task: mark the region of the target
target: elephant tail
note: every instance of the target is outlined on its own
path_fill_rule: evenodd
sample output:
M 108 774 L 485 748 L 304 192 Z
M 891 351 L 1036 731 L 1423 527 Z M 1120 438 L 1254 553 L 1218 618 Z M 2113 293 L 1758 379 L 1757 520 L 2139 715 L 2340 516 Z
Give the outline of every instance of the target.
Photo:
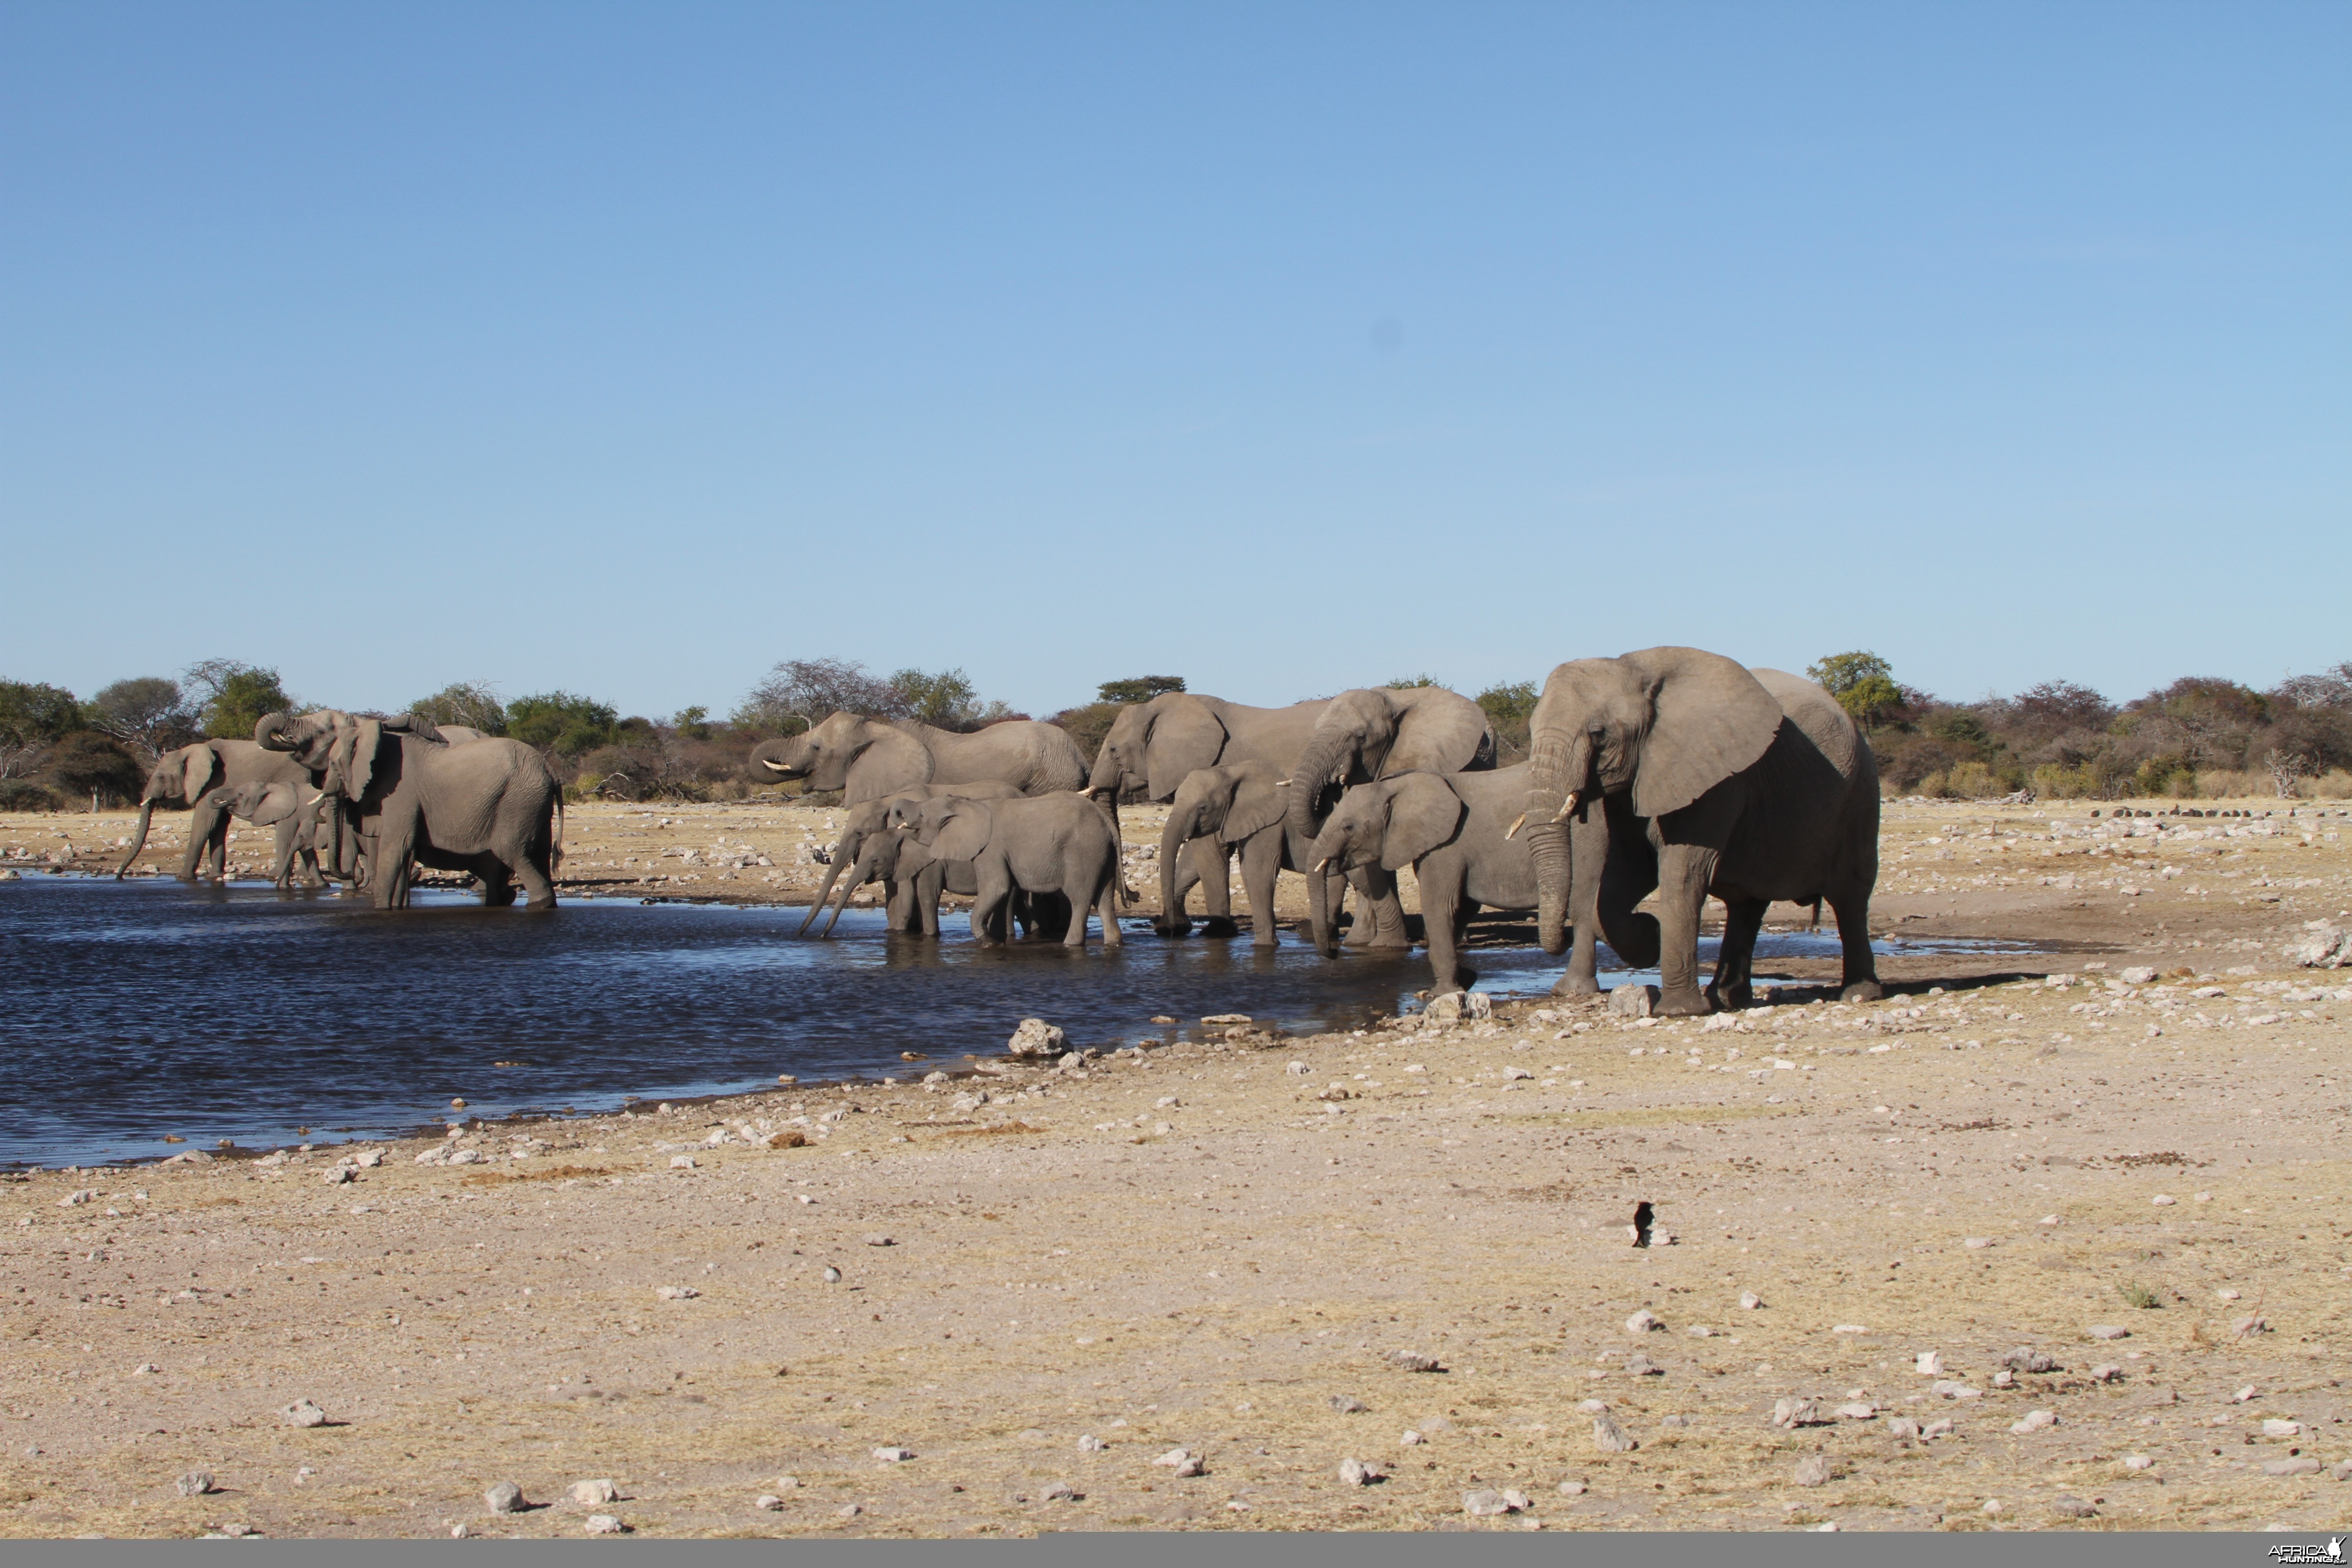
M 565 808 L 561 787 L 555 793 L 551 839 L 550 854 L 550 875 L 551 879 L 560 872 L 564 856 L 563 840 L 565 819 Z
M 1822 899 L 1817 895 L 1811 901 L 1811 930 L 1818 931 L 1821 923 L 1820 920 Z

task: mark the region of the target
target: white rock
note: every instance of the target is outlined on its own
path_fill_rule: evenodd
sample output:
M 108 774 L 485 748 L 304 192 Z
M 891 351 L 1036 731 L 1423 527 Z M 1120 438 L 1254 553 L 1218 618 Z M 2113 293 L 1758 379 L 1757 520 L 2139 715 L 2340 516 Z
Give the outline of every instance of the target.
M 2089 1377 L 2094 1383 L 2119 1382 L 2124 1378 L 2124 1370 L 2119 1364 L 2111 1363 L 2095 1365 L 2090 1371 Z
M 1589 1489 L 1585 1483 L 1571 1480 L 1559 1483 L 1556 1489 L 1561 1497 L 1575 1497 L 1583 1495 Z
M 593 1535 L 614 1534 L 623 1533 L 625 1528 L 621 1520 L 613 1515 L 598 1513 L 589 1516 L 583 1522 L 583 1532 Z
M 1609 994 L 1607 1011 L 1611 1016 L 1636 1019 L 1651 1017 L 1653 1014 L 1654 1000 L 1652 988 L 1643 984 L 1628 984 L 1616 987 Z
M 1918 1374 L 1939 1378 L 1945 1371 L 1940 1352 L 1933 1351 L 1917 1352 L 1916 1360 L 1916 1370 Z
M 754 1508 L 763 1510 L 780 1510 L 783 1506 L 782 1499 L 772 1494 L 761 1494 L 754 1500 Z
M 656 1288 L 656 1298 L 666 1300 L 679 1300 L 698 1298 L 702 1293 L 695 1287 L 665 1285 Z
M 179 1494 L 183 1496 L 197 1496 L 208 1494 L 215 1489 L 215 1482 L 211 1473 L 200 1470 L 193 1470 L 179 1477 L 175 1484 Z
M 1738 1300 L 1738 1305 L 1743 1310 L 1752 1310 L 1763 1308 L 1765 1303 L 1761 1297 L 1752 1291 L 1742 1292 Z
M 2262 1425 L 2262 1435 L 2267 1437 L 2286 1438 L 2299 1436 L 2303 1429 L 2301 1424 L 2295 1421 L 2273 1418 L 2264 1420 Z
M 1102 1452 L 1108 1447 L 1103 1440 L 1090 1434 L 1079 1436 L 1076 1441 L 1076 1447 L 1083 1452 Z
M 1842 1419 L 1855 1420 L 1874 1420 L 1878 1413 L 1874 1405 L 1868 1402 L 1851 1402 L 1836 1407 L 1835 1415 Z
M 1777 1427 L 1791 1428 L 1816 1424 L 1819 1420 L 1816 1404 L 1813 1400 L 1791 1397 L 1783 1397 L 1776 1401 L 1771 1425 Z
M 1050 1502 L 1075 1500 L 1078 1495 L 1068 1482 L 1056 1481 L 1048 1485 L 1040 1495 L 1043 1500 Z
M 1512 1511 L 1512 1507 L 1499 1491 L 1483 1489 L 1465 1493 L 1463 1500 L 1464 1511 L 1475 1517 L 1494 1517 L 1505 1515 Z
M 1202 1475 L 1203 1466 L 1202 1458 L 1179 1447 L 1153 1460 L 1154 1465 L 1170 1468 L 1178 1477 L 1190 1477 Z
M 1059 1056 L 1066 1047 L 1066 1034 L 1063 1029 L 1036 1018 L 1028 1018 L 1021 1021 L 1007 1044 L 1007 1052 L 1014 1057 L 1032 1058 Z
M 1654 1331 L 1664 1330 L 1665 1324 L 1652 1312 L 1646 1309 L 1636 1312 L 1627 1319 L 1624 1327 L 1629 1333 L 1639 1335 Z
M 912 1450 L 902 1447 L 878 1447 L 872 1449 L 872 1458 L 878 1461 L 888 1463 L 902 1463 L 912 1459 L 916 1456 Z
M 1793 1478 L 1797 1485 L 1810 1488 L 1824 1485 L 1833 1478 L 1831 1462 L 1826 1455 L 1813 1454 L 1801 1458 L 1796 1466 Z
M 1616 1453 L 1631 1451 L 1638 1447 L 1637 1441 L 1610 1415 L 1604 1413 L 1595 1417 L 1592 1426 L 1592 1439 L 1595 1448 L 1605 1453 Z
M 1352 1458 L 1342 1458 L 1338 1467 L 1338 1478 L 1343 1484 L 1360 1487 L 1382 1479 L 1384 1473 L 1374 1466 Z
M 484 1494 L 484 1501 L 490 1512 L 498 1514 L 509 1514 L 521 1511 L 526 1506 L 523 1495 L 518 1486 L 511 1482 L 503 1481 L 488 1488 Z
M 2042 1408 L 2028 1412 L 2021 1419 L 2011 1425 L 2010 1430 L 2012 1435 L 2027 1435 L 2053 1426 L 2058 1424 L 2058 1417 L 2052 1412 Z
M 2112 1341 L 2128 1337 L 2129 1331 L 2119 1326 L 2112 1325 L 2093 1325 L 2087 1331 L 2090 1338 L 2102 1341 Z
M 2120 972 L 2119 978 L 2127 984 L 2150 984 L 2158 978 L 2158 970 L 2148 966 L 2135 966 L 2126 968 Z
M 1427 1439 L 1420 1431 L 1407 1428 L 1401 1436 L 1400 1441 L 1401 1446 L 1412 1447 L 1425 1444 Z
M 1937 1379 L 1931 1386 L 1930 1392 L 1937 1397 L 1959 1400 L 1974 1399 L 1980 1396 L 1980 1391 L 1962 1382 L 1949 1379 Z
M 698 1161 L 691 1155 L 679 1154 L 673 1155 L 669 1161 L 669 1167 L 673 1169 L 698 1169 Z
M 568 1495 L 573 1503 L 584 1506 L 601 1506 L 616 1500 L 617 1493 L 614 1482 L 607 1478 L 577 1481 L 570 1487 Z
M 2126 1470 L 2135 1472 L 2143 1471 L 2153 1468 L 2155 1461 L 2151 1457 L 2143 1453 L 2126 1457 L 2122 1462 Z
M 278 1412 L 281 1422 L 288 1426 L 305 1428 L 318 1427 L 327 1424 L 328 1418 L 324 1412 L 310 1399 L 304 1398 L 285 1406 Z

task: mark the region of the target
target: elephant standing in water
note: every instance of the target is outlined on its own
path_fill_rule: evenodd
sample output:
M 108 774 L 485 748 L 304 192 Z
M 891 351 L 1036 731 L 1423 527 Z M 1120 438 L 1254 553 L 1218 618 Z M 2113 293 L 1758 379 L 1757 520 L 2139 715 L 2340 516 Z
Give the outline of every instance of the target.
M 1877 869 L 1879 786 L 1874 754 L 1851 719 L 1819 685 L 1780 671 L 1746 668 L 1720 656 L 1684 647 L 1658 647 L 1612 658 L 1574 660 L 1553 670 L 1533 716 L 1525 821 L 1538 874 L 1538 933 L 1547 952 L 1564 951 L 1566 921 L 1574 919 L 1576 953 L 1556 991 L 1596 991 L 1593 926 L 1630 966 L 1659 965 L 1664 1016 L 1691 1016 L 1748 1004 L 1753 944 L 1770 900 L 1832 904 L 1841 934 L 1844 999 L 1869 1000 L 1881 996 L 1866 921 Z M 1696 945 L 1701 908 L 1710 892 L 1727 907 L 1718 963 L 1706 994 L 1696 984 Z M 1567 827 L 1599 810 L 1607 834 L 1599 877 L 1581 865 L 1591 836 Z M 1654 888 L 1660 892 L 1657 918 L 1633 911 Z
M 307 779 L 299 783 L 254 783 L 213 792 L 205 803 L 229 816 L 247 820 L 260 827 L 292 824 L 292 837 L 280 833 L 271 877 L 273 885 L 285 889 L 292 885 L 292 865 L 298 854 L 307 871 L 306 880 L 314 888 L 327 885 L 321 868 L 321 826 L 337 822 L 338 804 L 310 787 Z M 326 867 L 336 865 L 331 839 L 324 845 Z
M 1016 785 L 992 781 L 955 785 L 924 784 L 861 803 L 848 809 L 841 833 L 828 853 L 828 869 L 796 934 L 804 935 L 819 910 L 824 907 L 845 868 L 858 863 L 864 849 L 879 834 L 887 834 L 889 807 L 899 801 L 919 802 L 949 795 L 988 800 L 1020 798 L 1022 793 Z M 892 910 L 893 930 L 909 929 L 904 922 L 901 892 L 896 869 L 866 868 L 849 886 L 853 889 L 879 874 L 886 883 L 886 905 Z M 928 933 L 936 935 L 936 898 Z M 968 895 L 972 889 L 968 887 L 952 889 Z M 829 921 L 824 931 L 829 934 L 835 921 Z
M 155 807 L 185 805 L 192 813 L 178 879 L 195 880 L 205 861 L 216 879 L 226 878 L 226 843 L 229 816 L 212 797 L 224 789 L 285 784 L 315 795 L 305 769 L 290 758 L 270 752 L 249 740 L 206 740 L 163 753 L 152 770 L 142 799 L 134 838 L 114 874 L 121 880 L 144 847 Z M 271 821 L 277 828 L 277 858 L 281 866 L 292 856 L 299 826 L 290 816 Z
M 1307 843 L 1297 838 L 1285 822 L 1288 784 L 1269 763 L 1252 761 L 1194 770 L 1179 785 L 1161 835 L 1159 855 L 1162 912 L 1155 928 L 1165 936 L 1182 936 L 1190 921 L 1182 912 L 1185 893 L 1192 880 L 1224 879 L 1226 857 L 1239 850 L 1243 882 L 1252 912 L 1254 946 L 1277 947 L 1275 894 L 1279 870 L 1291 869 L 1307 877 L 1313 926 L 1318 932 L 1328 927 L 1336 879 L 1313 871 Z M 1184 850 L 1193 851 L 1188 865 Z
M 561 861 L 562 789 L 538 752 L 518 742 L 495 737 L 450 745 L 432 725 L 409 716 L 380 721 L 326 709 L 299 718 L 282 711 L 267 715 L 257 724 L 256 742 L 299 763 L 323 794 L 341 801 L 368 863 L 367 884 L 374 908 L 406 907 L 413 865 L 469 872 L 482 882 L 486 905 L 511 905 L 520 885 L 531 908 L 554 907 L 553 875 Z
M 843 804 L 850 806 L 928 784 L 950 785 L 1000 781 L 1028 796 L 1081 788 L 1087 770 L 1075 742 L 1058 726 L 1024 719 L 992 724 L 972 733 L 960 733 L 909 721 L 884 721 L 840 711 L 800 735 L 765 742 L 751 752 L 750 773 L 766 783 L 804 778 L 813 790 L 843 791 Z
M 1118 922 L 1118 847 L 1106 816 L 1094 802 L 1074 793 L 991 803 L 953 796 L 894 805 L 890 825 L 913 834 L 936 861 L 969 861 L 976 888 L 971 919 L 974 939 L 984 944 L 995 942 L 1002 915 L 1018 889 L 1033 898 L 1057 892 L 1067 898 L 1071 912 L 1064 944 L 1083 946 L 1089 909 L 1100 915 L 1105 946 L 1118 946 L 1122 940 Z

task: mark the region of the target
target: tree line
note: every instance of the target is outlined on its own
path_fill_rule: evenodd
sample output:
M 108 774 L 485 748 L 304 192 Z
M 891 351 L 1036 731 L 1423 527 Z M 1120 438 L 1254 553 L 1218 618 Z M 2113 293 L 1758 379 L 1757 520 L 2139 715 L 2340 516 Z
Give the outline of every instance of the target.
M 1899 682 L 1889 661 L 1866 650 L 1829 655 L 1807 668 L 1869 732 L 1890 794 L 1987 797 L 2026 791 L 2058 798 L 2278 793 L 2352 795 L 2352 660 L 2260 690 L 2218 678 L 2188 677 L 2123 704 L 2075 682 L 2046 680 L 2012 696 L 1955 703 Z M 839 710 L 963 731 L 1032 716 L 982 696 L 964 669 L 871 671 L 858 661 L 823 658 L 780 661 L 721 719 L 695 705 L 664 717 L 623 716 L 614 704 L 559 689 L 505 699 L 489 681 L 457 681 L 407 705 L 425 719 L 517 739 L 541 751 L 575 795 L 635 799 L 709 799 L 741 795 L 750 749 L 764 739 L 794 733 Z M 310 706 L 289 693 L 278 670 L 220 658 L 194 664 L 179 676 L 120 679 L 84 699 L 56 686 L 0 679 L 0 810 L 58 809 L 131 803 L 161 753 L 207 737 L 247 740 L 263 713 Z M 1188 689 L 1181 675 L 1145 675 L 1102 681 L 1092 699 L 1045 716 L 1069 732 L 1090 762 L 1120 706 Z M 1478 693 L 1508 763 L 1525 756 L 1538 680 L 1495 683 Z M 1391 688 L 1444 684 L 1425 673 L 1389 679 Z

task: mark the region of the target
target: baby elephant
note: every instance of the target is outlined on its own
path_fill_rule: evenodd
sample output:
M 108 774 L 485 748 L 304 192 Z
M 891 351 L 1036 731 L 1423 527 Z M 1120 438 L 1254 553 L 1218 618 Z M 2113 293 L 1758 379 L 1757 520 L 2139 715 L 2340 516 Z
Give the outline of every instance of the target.
M 1181 938 L 1190 928 L 1182 905 L 1190 877 L 1223 879 L 1227 856 L 1238 848 L 1244 886 L 1252 914 L 1254 946 L 1266 948 L 1277 946 L 1274 898 L 1279 870 L 1305 871 L 1313 861 L 1307 839 L 1286 824 L 1287 783 L 1275 767 L 1258 761 L 1193 769 L 1177 788 L 1161 837 L 1159 859 L 1162 912 L 1157 924 L 1161 935 Z M 1307 876 L 1315 928 L 1328 924 L 1328 878 Z M 1188 846 L 1193 851 L 1192 867 L 1179 865 Z M 1211 934 L 1219 934 L 1213 916 Z
M 1118 847 L 1106 813 L 1087 796 L 1075 793 L 1056 794 L 992 802 L 953 796 L 896 803 L 889 813 L 892 829 L 913 834 L 938 861 L 970 862 L 975 890 L 971 918 L 974 939 L 984 945 L 996 942 L 1004 908 L 1018 889 L 1033 896 L 1058 892 L 1068 899 L 1071 916 L 1064 944 L 1079 947 L 1085 942 L 1087 911 L 1092 908 L 1101 920 L 1106 945 L 1119 945 L 1122 939 L 1116 919 L 1119 889 Z
M 273 884 L 282 889 L 291 886 L 293 863 L 298 852 L 305 868 L 307 883 L 315 887 L 326 885 L 320 866 L 317 809 L 321 797 L 314 791 L 284 782 L 256 782 L 212 792 L 205 803 L 222 815 L 223 825 L 233 816 L 259 826 L 279 826 L 272 874 Z
M 1511 835 L 1515 818 L 1525 811 L 1526 763 L 1500 770 L 1450 773 L 1406 773 L 1349 787 L 1329 816 L 1312 847 L 1316 863 L 1347 870 L 1375 865 L 1392 872 L 1411 864 L 1415 869 L 1436 994 L 1464 989 L 1475 980 L 1475 972 L 1458 965 L 1458 950 L 1469 919 L 1481 906 L 1515 910 L 1537 909 L 1535 863 L 1526 840 Z M 1332 949 L 1328 922 L 1317 926 L 1317 945 L 1328 955 Z

